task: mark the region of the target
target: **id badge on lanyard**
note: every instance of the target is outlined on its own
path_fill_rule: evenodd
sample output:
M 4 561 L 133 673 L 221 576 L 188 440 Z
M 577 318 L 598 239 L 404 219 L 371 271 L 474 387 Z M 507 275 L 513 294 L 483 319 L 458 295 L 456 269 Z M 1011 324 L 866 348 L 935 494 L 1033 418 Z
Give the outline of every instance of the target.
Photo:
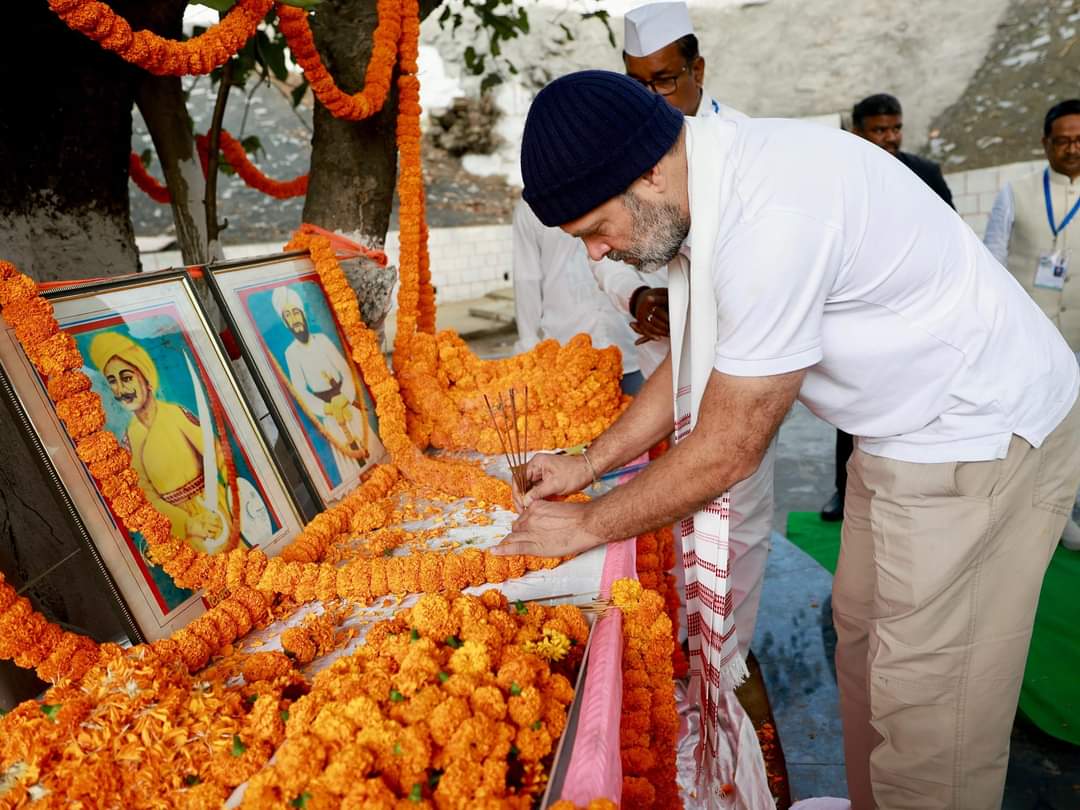
M 1041 254 L 1038 260 L 1034 282 L 1034 286 L 1045 289 L 1062 290 L 1067 276 L 1069 253 L 1062 250 L 1051 250 L 1053 251 Z
M 1080 208 L 1080 199 L 1075 203 L 1065 216 L 1060 225 L 1055 224 L 1052 198 L 1050 189 L 1049 168 L 1044 170 L 1043 182 L 1044 194 L 1048 223 L 1053 237 L 1053 246 L 1051 250 L 1040 255 L 1037 263 L 1034 281 L 1034 286 L 1045 289 L 1062 290 L 1068 274 L 1069 251 L 1058 248 L 1058 236 L 1069 224 Z

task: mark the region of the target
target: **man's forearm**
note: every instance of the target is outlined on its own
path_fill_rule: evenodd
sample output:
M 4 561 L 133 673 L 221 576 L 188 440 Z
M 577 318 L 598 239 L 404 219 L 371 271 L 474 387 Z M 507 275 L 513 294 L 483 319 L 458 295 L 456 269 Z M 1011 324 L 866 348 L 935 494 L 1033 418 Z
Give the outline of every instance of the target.
M 670 525 L 695 512 L 730 487 L 752 474 L 761 460 L 741 458 L 734 452 L 723 452 L 728 448 L 707 448 L 688 440 L 676 446 L 654 461 L 631 481 L 614 489 L 587 505 L 589 530 L 608 541 L 622 539 Z
M 647 381 L 631 405 L 610 428 L 594 441 L 588 450 L 588 456 L 598 474 L 612 470 L 630 461 L 649 449 L 671 432 L 673 428 L 673 405 L 671 381 L 670 355 Z

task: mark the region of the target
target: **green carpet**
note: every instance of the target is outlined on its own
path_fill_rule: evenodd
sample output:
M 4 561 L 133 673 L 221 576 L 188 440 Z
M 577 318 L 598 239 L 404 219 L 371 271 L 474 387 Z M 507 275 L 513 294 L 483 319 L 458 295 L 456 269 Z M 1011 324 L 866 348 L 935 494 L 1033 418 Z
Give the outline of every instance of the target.
M 1020 700 L 1020 709 L 1042 730 L 1069 743 L 1080 746 L 1080 611 L 1080 552 L 1071 552 L 1059 547 L 1053 557 L 1042 588 Z M 835 573 L 840 545 L 840 523 L 825 523 L 817 513 L 793 512 L 788 515 L 787 538 L 829 571 Z

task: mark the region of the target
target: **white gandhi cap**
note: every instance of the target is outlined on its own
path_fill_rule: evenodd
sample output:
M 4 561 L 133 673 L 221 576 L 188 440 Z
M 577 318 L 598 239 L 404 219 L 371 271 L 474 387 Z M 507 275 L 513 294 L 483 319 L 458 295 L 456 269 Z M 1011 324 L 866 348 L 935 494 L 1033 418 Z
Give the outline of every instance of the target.
M 694 32 L 686 2 L 660 2 L 640 6 L 629 11 L 625 14 L 624 52 L 631 57 L 645 57 Z

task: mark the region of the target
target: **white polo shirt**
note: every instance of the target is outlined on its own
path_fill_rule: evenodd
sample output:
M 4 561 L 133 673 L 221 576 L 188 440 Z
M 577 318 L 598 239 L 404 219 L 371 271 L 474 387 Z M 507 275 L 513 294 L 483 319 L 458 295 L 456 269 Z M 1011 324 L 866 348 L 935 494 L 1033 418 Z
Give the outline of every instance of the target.
M 1013 433 L 1037 447 L 1060 422 L 1077 399 L 1080 375 L 1074 355 L 1049 320 L 958 215 L 905 166 L 877 146 L 843 131 L 792 120 L 745 119 L 723 123 L 708 150 L 725 164 L 719 194 L 720 224 L 711 266 L 718 309 L 715 369 L 734 376 L 763 376 L 808 369 L 799 399 L 820 418 L 858 437 L 860 448 L 868 453 L 911 462 L 979 461 L 1005 457 Z

